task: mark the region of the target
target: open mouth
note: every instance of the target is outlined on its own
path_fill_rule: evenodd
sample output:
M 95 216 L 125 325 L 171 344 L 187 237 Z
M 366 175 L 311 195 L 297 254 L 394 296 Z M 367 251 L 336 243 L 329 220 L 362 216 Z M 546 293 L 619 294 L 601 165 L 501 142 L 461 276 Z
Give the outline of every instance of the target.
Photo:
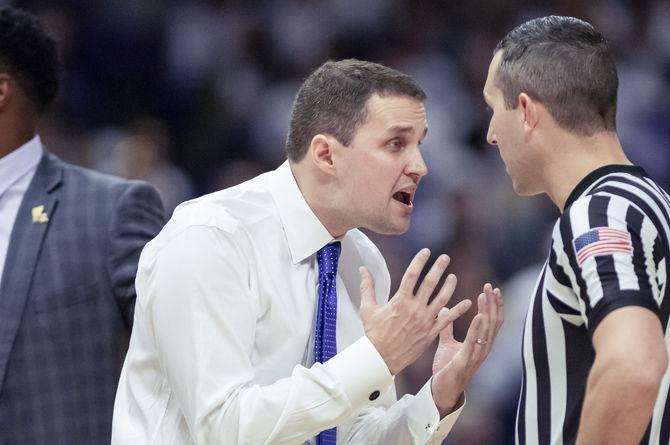
M 393 199 L 394 199 L 408 206 L 412 205 L 411 197 L 410 193 L 400 191 L 398 192 L 397 192 L 392 195 Z

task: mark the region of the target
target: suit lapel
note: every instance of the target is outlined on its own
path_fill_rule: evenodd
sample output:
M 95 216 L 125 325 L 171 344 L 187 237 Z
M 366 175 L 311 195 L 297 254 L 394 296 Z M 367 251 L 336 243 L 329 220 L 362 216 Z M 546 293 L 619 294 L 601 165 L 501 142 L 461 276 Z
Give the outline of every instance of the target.
M 45 153 L 42 158 L 29 187 L 19 208 L 10 238 L 0 291 L 0 389 L 2 388 L 10 355 L 22 317 L 31 286 L 37 260 L 45 235 L 54 218 L 58 200 L 58 191 L 62 178 L 62 167 L 57 159 Z M 44 206 L 43 211 L 32 211 L 37 206 Z

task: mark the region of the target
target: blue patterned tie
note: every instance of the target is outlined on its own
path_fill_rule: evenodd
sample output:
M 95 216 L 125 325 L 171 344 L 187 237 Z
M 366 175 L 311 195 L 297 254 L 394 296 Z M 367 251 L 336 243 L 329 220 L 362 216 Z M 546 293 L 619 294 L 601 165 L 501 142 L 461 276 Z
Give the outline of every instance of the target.
M 324 363 L 337 353 L 336 330 L 337 299 L 336 286 L 336 274 L 341 245 L 339 241 L 325 246 L 317 252 L 317 261 L 319 269 L 319 298 L 316 324 L 315 347 L 315 362 Z M 336 427 L 322 431 L 317 437 L 317 445 L 336 445 Z

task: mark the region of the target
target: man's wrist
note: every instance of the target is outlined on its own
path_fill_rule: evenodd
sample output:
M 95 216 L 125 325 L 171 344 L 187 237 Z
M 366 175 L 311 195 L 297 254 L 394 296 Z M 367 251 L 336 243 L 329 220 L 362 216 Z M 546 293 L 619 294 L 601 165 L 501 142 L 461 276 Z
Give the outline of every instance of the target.
M 456 387 L 456 385 L 443 392 L 436 388 L 436 380 L 434 377 L 431 382 L 431 390 L 434 403 L 437 408 L 441 418 L 443 418 L 455 411 L 463 404 L 464 396 L 464 391 L 458 391 L 451 389 Z M 444 392 L 447 394 L 442 394 Z

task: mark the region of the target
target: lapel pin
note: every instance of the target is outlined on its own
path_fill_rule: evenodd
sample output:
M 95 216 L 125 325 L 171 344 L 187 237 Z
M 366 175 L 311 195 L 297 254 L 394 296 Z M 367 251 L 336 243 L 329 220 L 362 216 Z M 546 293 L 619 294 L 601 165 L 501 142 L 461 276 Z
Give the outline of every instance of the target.
M 44 205 L 40 205 L 32 208 L 32 222 L 35 223 L 45 223 L 49 221 L 49 220 L 48 216 L 46 212 L 44 212 Z

